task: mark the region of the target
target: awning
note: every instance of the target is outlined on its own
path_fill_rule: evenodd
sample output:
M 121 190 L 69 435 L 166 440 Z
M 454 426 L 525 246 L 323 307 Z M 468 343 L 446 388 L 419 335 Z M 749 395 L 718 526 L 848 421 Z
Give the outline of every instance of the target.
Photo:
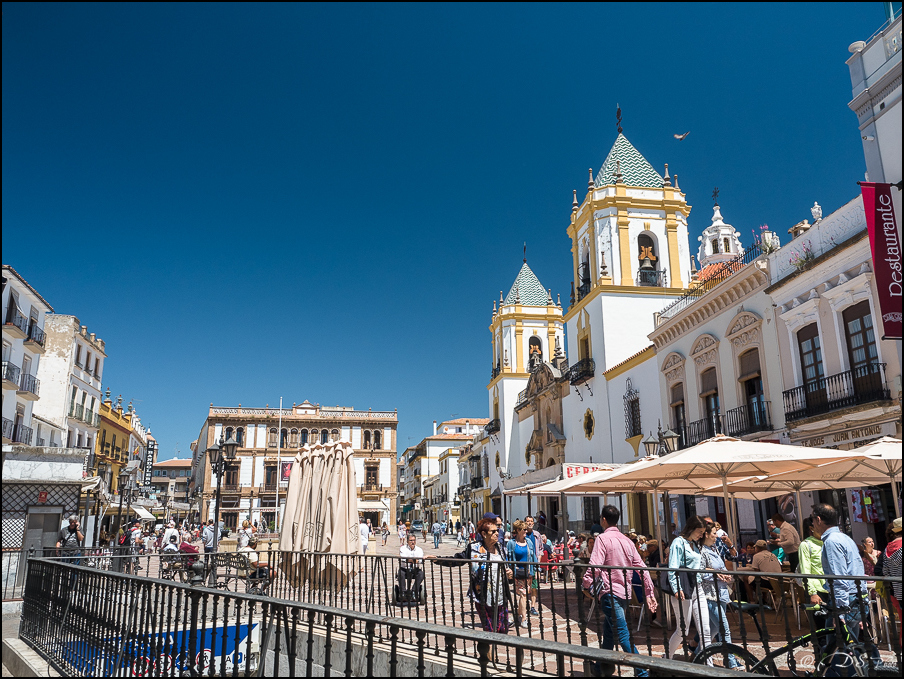
M 132 509 L 137 515 L 140 519 L 145 520 L 156 521 L 156 517 L 141 506 L 133 505 Z
M 384 511 L 389 509 L 388 503 L 384 500 L 358 500 L 358 511 Z

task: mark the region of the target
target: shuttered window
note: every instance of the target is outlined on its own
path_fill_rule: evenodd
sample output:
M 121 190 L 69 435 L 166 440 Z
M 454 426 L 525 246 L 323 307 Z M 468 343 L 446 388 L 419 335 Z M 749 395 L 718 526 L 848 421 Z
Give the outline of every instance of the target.
M 684 394 L 683 383 L 678 383 L 680 384 L 673 385 L 671 389 L 671 401 L 670 405 L 674 405 L 679 404 L 684 402 Z
M 739 357 L 739 371 L 740 375 L 739 380 L 744 381 L 760 375 L 760 366 L 759 353 L 757 349 L 753 349 L 743 354 Z
M 717 391 L 718 389 L 716 372 L 715 368 L 708 368 L 701 376 L 701 390 L 700 395 L 703 396 Z

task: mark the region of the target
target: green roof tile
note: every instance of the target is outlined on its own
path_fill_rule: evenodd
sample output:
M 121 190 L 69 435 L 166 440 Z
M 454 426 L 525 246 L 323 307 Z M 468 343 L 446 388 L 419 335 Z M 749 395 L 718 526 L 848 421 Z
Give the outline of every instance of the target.
M 654 188 L 663 188 L 663 178 L 620 132 L 615 142 L 595 179 L 595 186 L 598 187 L 615 184 L 616 161 L 618 161 L 624 184 L 635 187 Z
M 546 306 L 552 303 L 551 297 L 525 261 L 504 301 L 504 305 L 520 304 L 527 306 Z

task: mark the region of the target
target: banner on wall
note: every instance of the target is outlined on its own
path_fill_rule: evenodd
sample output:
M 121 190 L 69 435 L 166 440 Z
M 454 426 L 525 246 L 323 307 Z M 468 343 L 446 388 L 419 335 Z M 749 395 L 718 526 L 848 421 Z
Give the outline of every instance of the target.
M 280 481 L 289 481 L 291 473 L 292 465 L 292 462 L 281 462 L 281 472 Z
M 860 182 L 871 251 L 883 330 L 882 339 L 901 339 L 904 322 L 902 315 L 902 298 L 903 287 L 901 251 L 891 193 L 892 184 L 880 183 Z

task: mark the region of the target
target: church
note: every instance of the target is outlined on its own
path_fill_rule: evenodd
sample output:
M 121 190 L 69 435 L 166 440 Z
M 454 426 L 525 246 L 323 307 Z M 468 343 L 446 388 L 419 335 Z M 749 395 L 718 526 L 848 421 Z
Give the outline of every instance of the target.
M 482 456 L 487 493 L 482 509 L 499 513 L 510 520 L 543 510 L 553 531 L 585 530 L 598 521 L 600 497 L 529 497 L 530 488 L 556 478 L 630 462 L 644 455 L 641 441 L 663 419 L 655 351 L 648 337 L 655 329 L 655 315 L 684 295 L 696 274 L 689 245 L 688 222 L 691 207 L 665 164 L 661 175 L 618 128 L 618 136 L 596 175 L 590 170 L 586 193 L 580 203 L 576 191 L 566 231 L 571 243 L 573 280 L 567 311 L 540 282 L 525 259 L 508 293 L 494 302 L 490 327 L 492 350 L 491 380 L 487 386 L 491 424 L 486 437 L 475 443 L 472 457 Z M 723 256 L 739 245 L 735 233 L 714 232 L 699 249 L 699 254 L 714 246 Z M 624 507 L 625 516 L 640 519 L 653 509 L 634 497 L 632 507 Z

